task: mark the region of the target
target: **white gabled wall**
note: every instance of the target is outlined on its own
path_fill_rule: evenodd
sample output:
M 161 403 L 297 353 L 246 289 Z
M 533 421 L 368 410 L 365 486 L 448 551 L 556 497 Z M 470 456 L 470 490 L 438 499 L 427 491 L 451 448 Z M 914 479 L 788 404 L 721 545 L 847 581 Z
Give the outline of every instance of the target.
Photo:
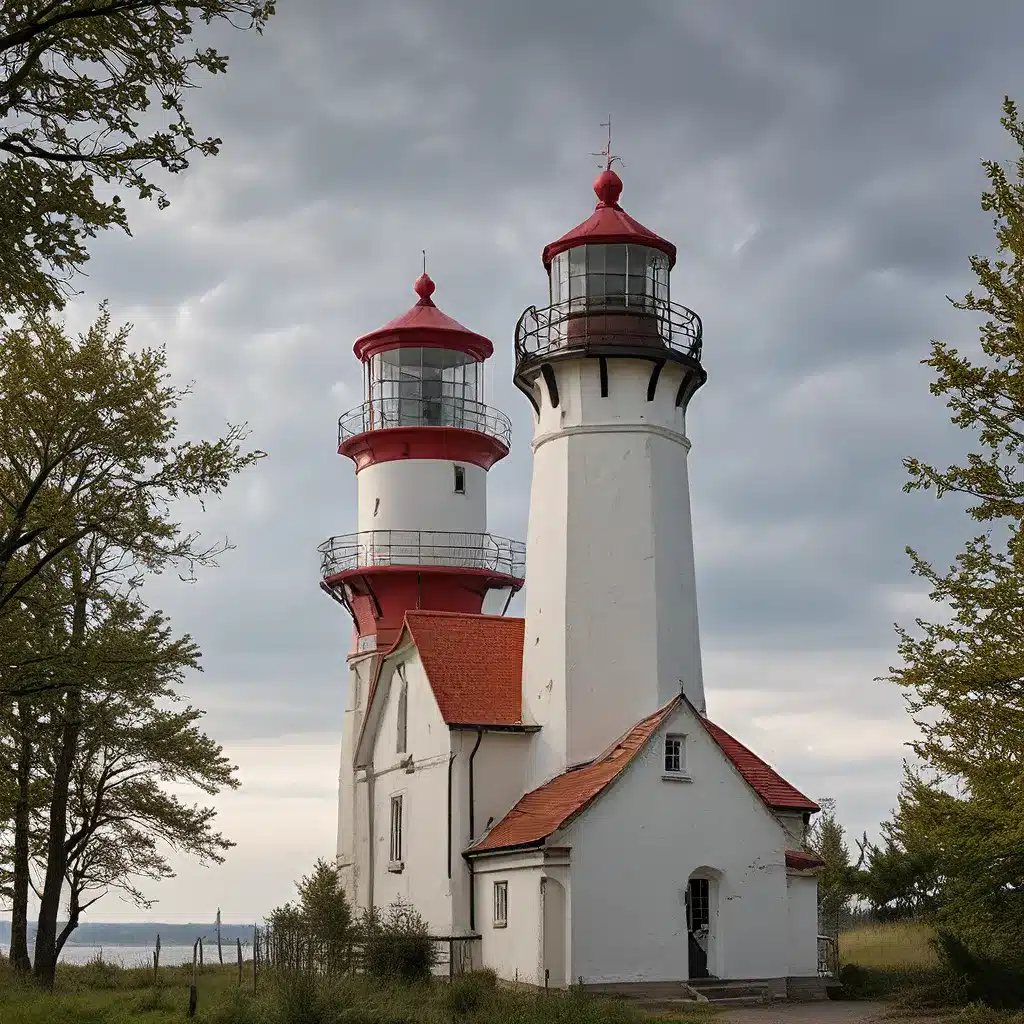
M 788 908 L 784 829 L 739 775 L 689 709 L 682 706 L 662 728 L 622 776 L 555 842 L 572 847 L 571 976 L 591 983 L 675 980 L 688 976 L 688 958 L 684 896 L 691 875 L 700 868 L 713 875 L 711 972 L 725 978 L 781 978 L 789 973 L 793 932 Z M 664 734 L 684 733 L 690 783 L 662 780 Z
M 524 659 L 524 706 L 533 719 L 546 727 L 539 736 L 530 786 L 538 785 L 567 766 L 593 758 L 641 718 L 666 702 L 683 687 L 694 706 L 704 707 L 687 468 L 688 448 L 683 411 L 673 404 L 684 370 L 670 361 L 662 371 L 653 402 L 646 399 L 653 363 L 630 359 L 607 359 L 608 396 L 601 397 L 598 359 L 584 358 L 552 362 L 560 403 L 554 408 L 543 380 L 536 389 L 542 407 L 534 429 L 534 461 L 527 554 L 529 568 Z
M 382 910 L 399 898 L 414 905 L 437 935 L 448 935 L 452 926 L 452 898 L 446 863 L 447 841 L 447 791 L 450 738 L 416 650 L 410 648 L 403 656 L 387 660 L 381 675 L 383 704 L 373 744 L 373 904 Z M 399 873 L 389 870 L 391 797 L 400 794 L 403 798 L 403 870 Z M 403 668 L 407 685 L 407 754 L 397 753 L 399 693 L 402 685 L 397 666 Z M 411 754 L 413 769 L 410 773 L 401 764 Z

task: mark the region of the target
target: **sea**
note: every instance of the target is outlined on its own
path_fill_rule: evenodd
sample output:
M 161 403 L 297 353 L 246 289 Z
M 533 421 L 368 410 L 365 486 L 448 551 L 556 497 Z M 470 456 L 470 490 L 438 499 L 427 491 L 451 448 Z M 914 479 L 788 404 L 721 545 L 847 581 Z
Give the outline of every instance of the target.
M 67 944 L 62 951 L 59 962 L 71 964 L 84 964 L 97 959 L 124 967 L 152 966 L 154 946 L 130 945 L 75 945 Z M 170 966 L 192 962 L 193 946 L 161 945 L 160 964 Z M 204 943 L 204 960 L 206 964 L 217 963 L 216 944 L 208 941 Z M 224 964 L 237 964 L 236 948 L 233 943 L 224 945 Z M 243 959 L 252 959 L 251 946 L 243 946 Z M 2 950 L 5 957 L 10 951 L 6 946 Z

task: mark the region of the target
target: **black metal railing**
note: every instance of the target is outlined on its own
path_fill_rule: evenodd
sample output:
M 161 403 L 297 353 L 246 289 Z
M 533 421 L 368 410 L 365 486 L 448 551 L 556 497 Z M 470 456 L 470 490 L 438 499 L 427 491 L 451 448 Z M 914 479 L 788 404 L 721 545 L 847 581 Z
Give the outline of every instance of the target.
M 412 426 L 450 427 L 475 431 L 497 439 L 508 448 L 511 443 L 511 422 L 503 413 L 478 401 L 452 396 L 434 398 L 408 397 L 391 397 L 374 399 L 346 412 L 339 418 L 338 431 L 339 446 L 349 438 L 373 430 Z
M 643 347 L 658 346 L 699 361 L 702 347 L 702 322 L 695 312 L 679 304 L 648 299 L 638 306 L 619 305 L 582 298 L 572 298 L 542 309 L 530 307 L 522 314 L 516 328 L 515 347 L 517 368 L 528 362 L 553 355 L 560 350 L 596 346 L 636 345 Z
M 517 579 L 525 579 L 525 543 L 483 533 L 430 531 L 374 530 L 332 537 L 319 546 L 322 576 L 326 577 L 359 568 L 400 565 L 457 567 L 486 570 Z

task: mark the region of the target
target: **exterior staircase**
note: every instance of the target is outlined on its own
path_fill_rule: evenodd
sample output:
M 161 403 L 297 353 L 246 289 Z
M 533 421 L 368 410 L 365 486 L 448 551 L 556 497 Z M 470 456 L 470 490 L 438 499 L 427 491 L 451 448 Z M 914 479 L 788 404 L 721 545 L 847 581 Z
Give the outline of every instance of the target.
M 643 1011 L 655 1013 L 675 1013 L 694 1005 L 695 1001 L 721 1006 L 753 1006 L 785 1000 L 785 995 L 773 994 L 770 983 L 756 980 L 723 980 L 710 978 L 693 980 L 689 982 L 656 982 L 623 984 L 587 985 L 586 989 L 596 995 L 627 1000 Z

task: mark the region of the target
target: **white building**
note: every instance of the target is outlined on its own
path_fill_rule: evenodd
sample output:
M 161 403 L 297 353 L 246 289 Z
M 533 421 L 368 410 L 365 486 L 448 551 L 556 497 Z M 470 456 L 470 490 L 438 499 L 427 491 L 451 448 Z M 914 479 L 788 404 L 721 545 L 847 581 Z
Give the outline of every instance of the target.
M 348 609 L 354 626 L 340 776 L 338 859 L 346 889 L 356 907 L 385 907 L 399 897 L 415 905 L 438 936 L 468 936 L 474 963 L 535 986 L 658 984 L 706 978 L 753 980 L 792 999 L 823 995 L 817 967 L 816 861 L 803 846 L 814 803 L 707 717 L 701 664 L 687 467 L 686 410 L 704 380 L 699 317 L 669 298 L 675 247 L 625 214 L 618 202 L 623 185 L 609 163 L 594 185 L 598 201 L 592 217 L 543 250 L 550 288 L 547 307 L 527 309 L 516 329 L 516 382 L 534 408 L 533 475 L 527 544 L 486 533 L 486 471 L 510 449 L 509 420 L 482 403 L 482 367 L 492 344 L 439 312 L 426 274 L 415 283 L 419 301 L 408 313 L 355 342 L 365 370 L 366 401 L 339 421 L 339 452 L 355 460 L 358 477 L 358 532 L 322 544 L 323 588 Z M 503 617 L 530 565 L 525 619 Z

